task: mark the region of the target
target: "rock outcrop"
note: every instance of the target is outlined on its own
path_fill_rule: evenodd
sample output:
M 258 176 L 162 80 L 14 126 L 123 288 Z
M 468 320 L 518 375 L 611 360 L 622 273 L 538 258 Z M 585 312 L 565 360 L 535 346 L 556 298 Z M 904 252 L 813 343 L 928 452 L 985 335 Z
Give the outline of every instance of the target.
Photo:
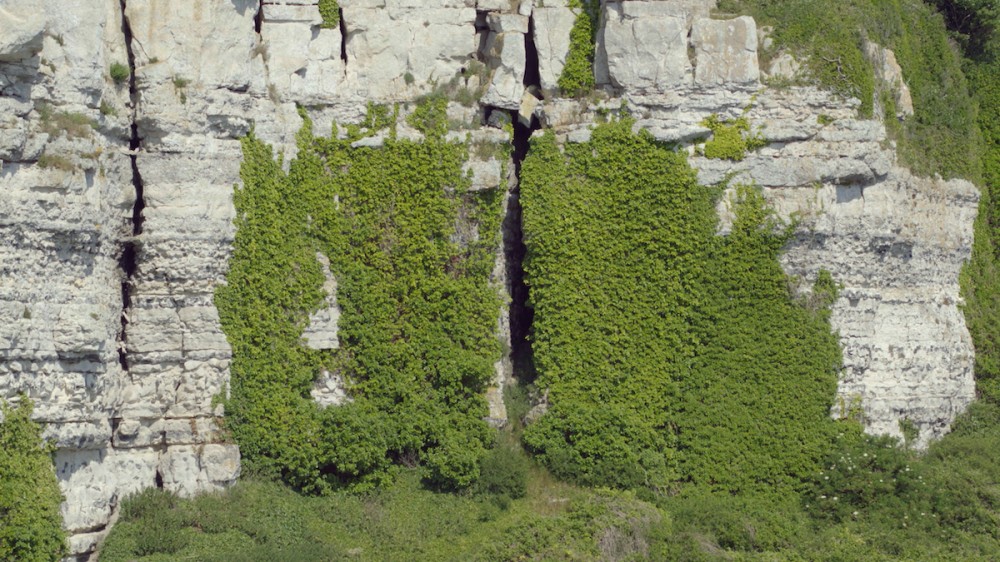
M 219 432 L 217 396 L 225 396 L 231 353 L 213 303 L 214 288 L 224 280 L 233 233 L 232 190 L 239 183 L 240 139 L 251 129 L 290 158 L 301 121 L 296 107 L 306 107 L 318 131 L 363 118 L 367 103 L 408 102 L 435 90 L 449 96 L 455 139 L 471 135 L 474 144 L 504 142 L 504 133 L 488 125 L 535 118 L 555 129 L 566 143 L 584 139 L 599 114 L 625 107 L 654 137 L 686 147 L 702 182 L 755 181 L 783 216 L 800 215 L 800 232 L 783 259 L 788 272 L 807 282 L 825 268 L 844 287 L 832 313 L 844 347 L 845 370 L 834 415 L 860 408 L 870 431 L 898 434 L 904 418 L 921 429 L 921 443 L 946 432 L 950 421 L 973 399 L 972 347 L 959 306 L 958 270 L 969 255 L 978 194 L 968 182 L 915 178 L 899 165 L 880 121 L 859 119 L 853 102 L 810 88 L 766 89 L 759 83 L 756 25 L 751 18 L 711 19 L 712 0 L 610 1 L 603 5 L 594 72 L 604 101 L 560 100 L 557 87 L 577 12 L 560 0 L 340 0 L 342 22 L 326 28 L 314 0 L 99 0 L 88 3 L 10 0 L 0 7 L 0 183 L 6 195 L 0 205 L 0 399 L 28 393 L 57 448 L 56 466 L 66 499 L 64 514 L 74 553 L 85 559 L 105 531 L 122 496 L 155 485 L 187 495 L 223 487 L 239 476 L 239 451 Z M 709 116 L 745 117 L 769 144 L 738 162 L 705 159 L 694 151 L 711 133 L 702 123 Z M 474 154 L 468 166 L 477 189 L 509 189 L 510 216 L 516 218 L 515 166 Z M 336 347 L 336 281 L 330 277 L 328 309 L 316 314 L 305 339 L 316 348 Z M 338 377 L 325 373 L 313 393 L 327 407 L 347 400 Z M 506 417 L 500 395 L 511 361 L 498 362 L 496 387 L 490 391 L 491 417 L 500 424 Z M 509 263 L 499 254 L 495 274 L 499 286 L 510 282 Z M 510 339 L 509 317 L 498 314 L 498 338 Z M 889 73 L 883 79 L 904 86 L 903 77 Z

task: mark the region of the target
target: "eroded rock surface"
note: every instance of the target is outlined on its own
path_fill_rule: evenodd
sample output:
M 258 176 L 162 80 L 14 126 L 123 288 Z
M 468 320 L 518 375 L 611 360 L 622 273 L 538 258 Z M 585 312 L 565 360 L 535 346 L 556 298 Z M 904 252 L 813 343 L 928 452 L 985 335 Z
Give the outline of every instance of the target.
M 306 107 L 320 135 L 337 123 L 360 122 L 368 103 L 410 102 L 435 90 L 448 96 L 453 139 L 471 138 L 470 172 L 475 189 L 510 189 L 506 201 L 516 210 L 514 165 L 475 147 L 507 141 L 504 123 L 539 121 L 554 128 L 565 143 L 587 140 L 591 123 L 624 105 L 654 137 L 686 147 L 702 181 L 755 181 L 783 216 L 802 215 L 800 233 L 782 260 L 788 272 L 808 282 L 826 268 L 844 288 L 832 314 L 844 348 L 845 370 L 834 414 L 859 406 L 871 431 L 899 434 L 899 420 L 911 420 L 921 431 L 921 443 L 946 432 L 949 422 L 973 399 L 972 347 L 959 306 L 958 270 L 969 254 L 978 194 L 969 183 L 915 178 L 899 165 L 881 122 L 857 118 L 856 104 L 811 88 L 765 89 L 759 82 L 756 27 L 752 19 L 711 20 L 712 0 L 610 1 L 603 6 L 594 66 L 603 101 L 560 99 L 557 86 L 577 12 L 561 0 L 340 0 L 343 22 L 335 28 L 324 28 L 315 0 L 97 0 L 87 3 L 9 0 L 0 7 L 0 244 L 0 399 L 25 392 L 36 402 L 36 417 L 59 448 L 55 462 L 66 498 L 64 514 L 74 553 L 85 559 L 96 548 L 122 496 L 155 485 L 188 495 L 232 483 L 239 473 L 239 452 L 218 433 L 216 396 L 226 394 L 231 353 L 212 300 L 216 286 L 224 281 L 233 238 L 232 186 L 239 184 L 240 140 L 250 129 L 292 158 L 299 106 Z M 713 113 L 729 120 L 743 115 L 769 144 L 738 162 L 705 159 L 693 150 L 711 134 L 702 121 Z M 317 348 L 336 348 L 336 282 L 329 276 L 327 308 L 315 313 L 305 341 Z M 313 396 L 328 408 L 348 399 L 338 375 L 320 372 Z M 504 423 L 502 388 L 512 366 L 506 357 L 497 363 L 497 384 L 488 392 L 491 422 Z M 509 263 L 499 254 L 494 274 L 498 287 L 510 284 Z M 498 338 L 510 341 L 510 318 L 498 310 Z M 125 65 L 134 79 L 112 80 L 112 65 Z M 906 85 L 887 62 L 886 82 Z M 401 125 L 400 136 L 418 134 Z

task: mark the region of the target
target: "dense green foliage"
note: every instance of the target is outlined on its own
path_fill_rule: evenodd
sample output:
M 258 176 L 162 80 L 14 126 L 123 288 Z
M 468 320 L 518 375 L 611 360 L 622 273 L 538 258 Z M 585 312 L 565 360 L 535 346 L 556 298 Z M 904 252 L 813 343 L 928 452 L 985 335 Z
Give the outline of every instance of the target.
M 810 476 L 802 494 L 728 494 L 693 488 L 678 496 L 658 496 L 652 504 L 627 493 L 586 490 L 553 480 L 545 471 L 523 458 L 518 461 L 528 466 L 526 497 L 502 503 L 487 495 L 435 493 L 421 486 L 419 471 L 405 470 L 393 484 L 369 494 L 336 493 L 323 497 L 306 497 L 273 483 L 245 481 L 225 493 L 181 501 L 155 489 L 124 501 L 121 518 L 100 553 L 103 562 L 123 561 L 162 562 L 178 560 L 222 561 L 433 560 L 451 561 L 734 560 L 784 561 L 821 560 L 852 562 L 860 560 L 992 560 L 1000 549 L 1000 464 L 994 461 L 1000 442 L 1000 407 L 980 402 L 956 422 L 954 432 L 936 444 L 921 458 L 883 438 L 863 437 L 848 428 L 824 457 L 823 469 Z
M 975 239 L 972 258 L 963 271 L 962 282 L 966 318 L 976 349 L 976 373 L 978 389 L 983 397 L 995 403 L 1000 403 L 1000 11 L 995 3 L 976 0 L 937 0 L 948 22 L 966 49 L 968 73 L 975 97 L 979 104 L 978 124 L 983 136 L 983 181 L 979 213 L 974 229 Z
M 444 100 L 434 98 L 416 109 L 410 121 L 427 135 L 424 141 L 397 140 L 392 132 L 382 148 L 351 148 L 357 138 L 395 125 L 387 108 L 372 108 L 365 127 L 349 126 L 346 140 L 314 138 L 308 118 L 298 138 L 299 153 L 285 174 L 268 147 L 252 135 L 243 140 L 242 188 L 235 192 L 237 232 L 227 282 L 215 295 L 223 326 L 233 349 L 231 400 L 227 401 L 227 422 L 250 470 L 282 478 L 304 491 L 323 492 L 342 484 L 362 489 L 388 481 L 395 465 L 422 463 L 429 479 L 442 486 L 467 486 L 477 478 L 480 459 L 494 440 L 494 432 L 486 425 L 483 392 L 501 349 L 493 331 L 501 301 L 489 281 L 499 229 L 500 196 L 468 192 L 469 180 L 461 169 L 470 147 L 445 140 Z M 338 287 L 340 349 L 332 353 L 309 350 L 300 340 L 309 314 L 323 302 L 323 276 L 316 253 L 328 256 Z M 313 380 L 323 368 L 339 373 L 350 383 L 351 404 L 321 411 L 309 397 Z
M 541 471 L 532 468 L 531 495 L 499 507 L 492 499 L 466 494 L 433 493 L 419 486 L 419 474 L 406 470 L 394 484 L 371 495 L 336 494 L 325 497 L 304 497 L 273 483 L 246 481 L 223 494 L 181 501 L 157 491 L 148 491 L 123 503 L 123 515 L 101 552 L 101 562 L 197 560 L 204 562 L 270 561 L 325 562 L 332 560 L 397 561 L 405 560 L 502 562 L 514 560 L 598 560 L 607 551 L 618 552 L 618 559 L 655 548 L 666 519 L 656 508 L 626 493 L 588 492 L 554 482 Z
M 539 386 L 549 390 L 550 411 L 524 433 L 524 441 L 557 475 L 588 484 L 669 490 L 679 480 L 728 491 L 797 489 L 802 478 L 816 469 L 836 427 L 829 415 L 840 365 L 840 350 L 824 316 L 792 302 L 787 279 L 775 258 L 790 231 L 780 228 L 755 189 L 741 187 L 735 205 L 736 219 L 730 236 L 717 237 L 713 190 L 698 186 L 684 156 L 644 134 L 632 134 L 629 120 L 597 126 L 589 142 L 558 147 L 552 133 L 534 141 L 522 168 L 522 196 L 527 257 L 525 268 L 535 315 L 533 343 Z
M 591 92 L 595 85 L 595 78 L 593 69 L 596 33 L 599 20 L 600 2 L 596 0 L 570 0 L 569 5 L 577 10 L 576 20 L 570 32 L 570 45 L 565 64 L 557 83 L 562 94 L 571 97 L 578 97 L 583 96 Z
M 321 28 L 337 28 L 340 23 L 340 10 L 338 0 L 319 0 L 318 7 L 322 21 Z
M 718 116 L 713 114 L 703 121 L 702 125 L 710 129 L 713 134 L 712 139 L 706 142 L 703 149 L 705 157 L 740 161 L 744 159 L 748 151 L 761 148 L 766 142 L 759 133 L 751 133 L 749 120 L 744 115 L 731 121 L 720 120 Z
M 66 552 L 66 543 L 59 509 L 62 499 L 50 457 L 52 449 L 41 440 L 41 427 L 30 419 L 33 406 L 29 399 L 22 395 L 17 408 L 0 403 L 3 420 L 0 424 L 0 513 L 0 559 L 27 562 L 43 562 L 59 560 Z
M 824 0 L 724 0 L 719 3 L 721 11 L 752 14 L 760 25 L 774 26 L 774 48 L 761 54 L 764 61 L 781 49 L 789 50 L 804 62 L 811 82 L 861 100 L 860 112 L 864 116 L 872 115 L 877 91 L 889 86 L 875 83 L 872 65 L 864 55 L 863 43 L 866 38 L 894 51 L 912 95 L 915 114 L 891 129 L 897 142 L 900 157 L 917 174 L 927 176 L 937 173 L 946 178 L 961 177 L 977 180 L 981 173 L 975 106 L 962 70 L 960 56 L 951 45 L 940 15 L 919 0 L 846 0 L 835 2 Z
M 1000 53 L 1000 6 L 993 0 L 928 0 L 929 4 L 936 5 L 943 15 L 949 28 L 962 45 L 967 56 L 974 61 L 984 62 L 995 60 Z

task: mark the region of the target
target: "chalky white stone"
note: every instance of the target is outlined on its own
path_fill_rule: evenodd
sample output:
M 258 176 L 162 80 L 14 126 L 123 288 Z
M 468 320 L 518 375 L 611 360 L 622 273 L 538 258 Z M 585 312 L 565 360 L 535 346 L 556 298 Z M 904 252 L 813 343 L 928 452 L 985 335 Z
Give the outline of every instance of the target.
M 781 216 L 802 216 L 800 231 L 781 260 L 787 271 L 808 283 L 824 268 L 844 287 L 831 315 L 844 349 L 845 370 L 832 414 L 860 406 L 870 432 L 899 434 L 903 418 L 920 428 L 920 445 L 941 434 L 974 397 L 972 345 L 959 306 L 958 272 L 970 253 L 978 193 L 968 182 L 915 178 L 899 164 L 880 121 L 858 119 L 856 102 L 810 88 L 760 89 L 753 19 L 709 20 L 713 0 L 609 1 L 603 6 L 594 74 L 610 99 L 600 102 L 559 99 L 557 86 L 577 13 L 562 0 L 340 0 L 344 22 L 334 29 L 322 28 L 316 0 L 155 0 L 97 1 L 7 0 L 0 7 L 0 353 L 0 399 L 26 392 L 35 402 L 35 416 L 58 447 L 55 466 L 66 498 L 63 512 L 73 554 L 85 556 L 95 550 L 123 496 L 157 484 L 185 495 L 223 488 L 239 475 L 239 451 L 218 432 L 216 397 L 227 394 L 231 351 L 213 301 L 214 289 L 224 281 L 234 235 L 232 193 L 239 184 L 240 140 L 251 128 L 290 160 L 301 121 L 296 105 L 307 107 L 317 134 L 328 134 L 332 123 L 358 123 L 368 102 L 399 103 L 404 117 L 419 96 L 458 85 L 480 85 L 467 71 L 477 57 L 491 69 L 482 104 L 541 117 L 566 142 L 586 142 L 599 112 L 627 107 L 657 139 L 691 145 L 710 134 L 701 122 L 712 113 L 731 119 L 744 114 L 769 145 L 738 162 L 690 158 L 702 182 L 757 182 Z M 336 281 L 326 267 L 328 303 L 313 315 L 304 342 L 322 350 L 338 347 Z M 487 115 L 452 102 L 448 118 L 460 128 L 448 137 L 477 144 L 503 142 L 502 131 L 478 125 Z M 512 164 L 474 151 L 467 167 L 475 190 L 511 188 Z M 339 374 L 321 373 L 312 394 L 326 408 L 349 401 Z M 489 398 L 491 423 L 506 421 L 501 391 L 510 373 L 510 360 L 500 359 Z M 122 18 L 131 29 L 136 95 L 109 77 L 110 65 L 130 62 Z M 905 80 L 889 51 L 869 48 L 884 81 L 905 92 Z M 74 139 L 51 128 L 61 112 L 84 115 L 95 125 Z M 538 55 L 540 104 L 524 87 L 531 62 L 525 34 Z M 142 181 L 142 233 L 134 235 L 135 180 Z M 136 269 L 129 279 L 120 264 L 126 244 L 134 244 Z M 500 289 L 508 283 L 506 258 L 499 253 L 492 280 Z M 510 339 L 507 313 L 498 310 L 498 338 Z M 401 119 L 399 138 L 420 138 Z M 787 60 L 771 74 L 794 73 L 797 66 Z M 722 203 L 720 229 L 725 232 L 729 213 Z M 133 124 L 140 147 L 130 147 Z

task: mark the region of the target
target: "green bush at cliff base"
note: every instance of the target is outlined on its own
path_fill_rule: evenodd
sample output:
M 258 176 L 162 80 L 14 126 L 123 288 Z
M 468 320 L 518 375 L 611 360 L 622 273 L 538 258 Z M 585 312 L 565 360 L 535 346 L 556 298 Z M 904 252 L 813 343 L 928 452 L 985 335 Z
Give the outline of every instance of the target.
M 463 143 L 446 141 L 445 100 L 430 99 L 411 115 L 411 123 L 427 136 L 420 142 L 396 139 L 392 130 L 382 148 L 351 148 L 359 137 L 395 125 L 391 113 L 372 107 L 366 126 L 349 127 L 346 140 L 314 138 L 308 118 L 298 136 L 298 155 L 285 174 L 269 148 L 252 134 L 243 140 L 242 188 L 234 193 L 237 230 L 227 283 L 215 293 L 223 328 L 233 348 L 231 399 L 226 402 L 226 424 L 240 446 L 248 471 L 283 479 L 306 492 L 325 492 L 342 485 L 361 490 L 389 482 L 397 465 L 421 464 L 429 481 L 443 487 L 465 487 L 477 478 L 481 458 L 494 441 L 494 431 L 482 420 L 487 413 L 483 393 L 500 351 L 494 328 L 501 301 L 489 281 L 499 230 L 501 195 L 471 193 L 462 166 L 470 149 Z M 301 339 L 309 314 L 324 303 L 322 270 L 316 254 L 327 256 L 337 283 L 340 349 L 320 352 L 307 348 Z M 350 404 L 321 411 L 309 396 L 313 381 L 323 369 L 339 373 L 349 384 Z
M 534 140 L 522 168 L 522 198 L 527 259 L 524 267 L 535 317 L 532 339 L 539 386 L 549 391 L 550 411 L 524 433 L 524 443 L 557 475 L 587 484 L 668 491 L 683 483 L 732 492 L 767 491 L 780 494 L 800 488 L 832 441 L 837 426 L 829 416 L 840 365 L 840 350 L 825 315 L 794 303 L 776 256 L 791 231 L 774 220 L 757 191 L 744 185 L 736 190 L 734 227 L 728 236 L 716 237 L 715 190 L 699 186 L 684 156 L 644 134 L 632 134 L 629 119 L 596 127 L 589 142 L 559 147 L 552 132 Z
M 66 555 L 66 541 L 60 513 L 62 497 L 52 465 L 51 454 L 54 450 L 41 440 L 41 427 L 31 420 L 33 405 L 27 397 L 22 395 L 16 408 L 4 403 L 0 405 L 3 420 L 0 424 L 0 522 L 0 559 L 28 562 L 47 562 L 59 560 Z
M 975 405 L 956 422 L 954 432 L 933 445 L 923 458 L 883 438 L 864 437 L 851 424 L 839 424 L 842 430 L 824 457 L 822 468 L 809 477 L 801 494 L 729 494 L 691 486 L 675 496 L 657 496 L 654 502 L 640 500 L 640 494 L 580 488 L 558 481 L 517 451 L 509 451 L 528 467 L 525 496 L 498 503 L 495 496 L 472 493 L 436 493 L 421 485 L 421 471 L 404 469 L 393 483 L 363 495 L 337 491 L 324 497 L 304 496 L 273 482 L 245 480 L 225 492 L 182 501 L 156 489 L 124 500 L 120 518 L 100 552 L 101 561 L 165 562 L 174 560 L 231 561 L 425 560 L 430 561 L 467 560 L 494 562 L 517 560 L 589 561 L 593 560 L 762 561 L 831 560 L 849 562 L 860 560 L 993 560 L 1000 546 L 1000 469 L 994 455 L 1000 444 L 1000 408 L 984 402 Z
M 162 492 L 146 493 L 123 501 L 123 515 L 100 551 L 101 562 L 196 560 L 204 562 L 264 561 L 327 562 L 332 560 L 505 562 L 515 560 L 589 561 L 594 560 L 638 560 L 658 551 L 669 528 L 669 516 L 630 493 L 585 490 L 554 482 L 544 472 L 532 466 L 528 497 L 511 499 L 504 510 L 490 498 L 472 494 L 435 493 L 422 487 L 419 472 L 405 469 L 393 484 L 367 494 L 336 493 L 322 497 L 303 496 L 272 482 L 244 481 L 224 493 L 202 496 L 191 500 L 161 499 Z M 146 530 L 183 537 L 184 546 L 141 551 L 138 538 Z M 162 506 L 156 510 L 134 508 L 151 504 Z
M 941 16 L 918 0 L 847 0 L 835 2 L 824 0 L 789 0 L 781 2 L 766 0 L 721 0 L 719 6 L 720 11 L 752 15 L 760 26 L 773 26 L 774 50 L 762 53 L 763 59 L 780 49 L 788 50 L 803 62 L 812 83 L 861 100 L 860 114 L 866 117 L 873 115 L 876 87 L 872 66 L 863 53 L 862 42 L 866 39 L 893 50 L 912 95 L 915 114 L 905 120 L 894 134 L 901 160 L 919 176 L 939 174 L 946 178 L 961 177 L 975 181 L 981 177 L 980 140 L 976 125 L 976 110 L 963 74 L 960 56 L 952 45 Z

